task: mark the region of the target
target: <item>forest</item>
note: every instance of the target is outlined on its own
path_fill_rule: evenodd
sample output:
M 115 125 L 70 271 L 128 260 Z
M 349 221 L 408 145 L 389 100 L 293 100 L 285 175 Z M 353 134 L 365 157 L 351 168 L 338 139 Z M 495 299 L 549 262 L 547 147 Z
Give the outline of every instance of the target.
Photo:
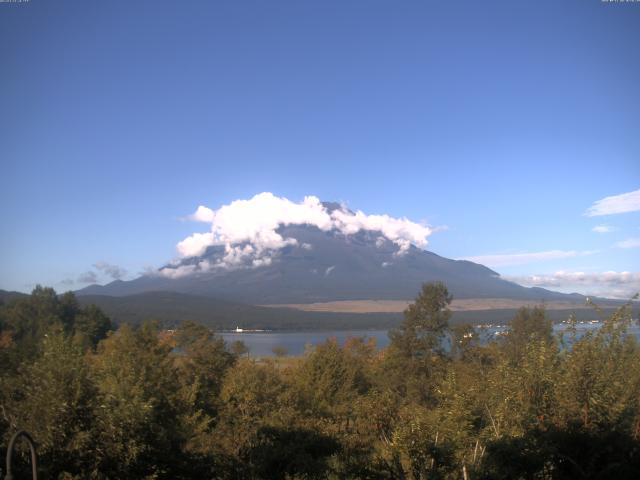
M 80 304 L 72 292 L 59 295 L 51 288 L 37 287 L 29 297 L 13 299 L 0 306 L 0 459 L 13 432 L 26 429 L 37 443 L 40 478 L 57 479 L 569 479 L 640 479 L 640 345 L 627 330 L 634 320 L 633 301 L 606 315 L 594 306 L 594 315 L 603 315 L 603 327 L 580 336 L 572 319 L 563 335 L 553 335 L 552 324 L 543 307 L 521 308 L 511 320 L 509 334 L 483 344 L 472 326 L 451 324 L 450 294 L 443 283 L 425 284 L 397 327 L 389 332 L 391 343 L 385 350 L 362 338 L 352 338 L 343 345 L 330 340 L 295 358 L 282 353 L 270 358 L 252 358 L 240 344 L 228 345 L 208 327 L 185 321 L 173 332 L 151 319 L 138 326 L 116 325 L 97 306 Z M 22 443 L 14 463 L 14 479 L 31 478 L 27 450 Z

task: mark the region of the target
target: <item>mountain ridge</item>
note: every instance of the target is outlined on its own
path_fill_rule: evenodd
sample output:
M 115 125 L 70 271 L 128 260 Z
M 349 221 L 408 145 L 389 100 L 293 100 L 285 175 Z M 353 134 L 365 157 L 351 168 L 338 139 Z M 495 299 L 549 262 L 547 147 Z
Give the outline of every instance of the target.
M 411 245 L 404 253 L 399 253 L 397 245 L 381 236 L 380 231 L 362 230 L 349 236 L 333 231 L 326 232 L 314 227 L 299 225 L 289 225 L 278 228 L 278 233 L 296 242 L 273 253 L 269 264 L 252 268 L 244 266 L 234 269 L 214 268 L 175 278 L 168 277 L 180 268 L 202 265 L 214 265 L 224 254 L 224 246 L 209 247 L 202 256 L 186 258 L 164 266 L 154 275 L 143 275 L 130 281 L 118 280 L 103 286 L 93 285 L 77 291 L 77 295 L 98 295 L 121 296 L 157 291 L 170 291 L 255 305 L 326 302 L 331 301 L 368 299 L 373 300 L 411 300 L 424 282 L 443 281 L 455 298 L 505 298 L 539 302 L 557 300 L 583 301 L 586 297 L 579 294 L 565 294 L 537 287 L 525 287 L 501 278 L 499 274 L 488 267 L 466 260 L 449 259 Z

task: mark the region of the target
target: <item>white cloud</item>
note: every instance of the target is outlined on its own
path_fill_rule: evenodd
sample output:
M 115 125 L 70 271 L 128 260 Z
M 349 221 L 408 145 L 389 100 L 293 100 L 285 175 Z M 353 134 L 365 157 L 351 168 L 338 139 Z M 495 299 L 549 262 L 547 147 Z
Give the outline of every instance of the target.
M 166 267 L 160 270 L 159 273 L 166 277 L 175 279 L 184 277 L 192 274 L 196 272 L 197 266 L 195 265 L 180 265 L 182 266 L 170 267 L 172 268 Z M 154 274 L 158 274 L 158 272 L 154 272 Z
M 82 283 L 93 284 L 97 283 L 97 276 L 95 272 L 90 270 L 82 274 L 78 277 L 78 283 Z
M 631 212 L 640 210 L 640 189 L 631 192 L 607 197 L 597 201 L 590 207 L 586 210 L 585 215 L 590 217 L 623 213 Z
M 630 238 L 625 240 L 617 242 L 614 246 L 617 248 L 629 249 L 630 248 L 640 248 L 640 238 Z
M 199 221 L 211 223 L 211 232 L 194 234 L 179 243 L 177 247 L 179 254 L 184 257 L 203 255 L 207 247 L 218 245 L 222 246 L 248 242 L 255 246 L 258 250 L 277 249 L 296 243 L 295 239 L 285 239 L 275 231 L 282 225 L 303 224 L 313 225 L 323 230 L 329 230 L 331 226 L 331 217 L 316 197 L 305 197 L 304 201 L 298 204 L 266 192 L 255 196 L 249 200 L 237 200 L 214 211 L 201 205 L 190 218 Z
M 93 266 L 94 270 L 89 270 L 79 275 L 77 279 L 77 283 L 84 284 L 94 284 L 98 283 L 100 274 L 101 273 L 107 276 L 112 280 L 117 280 L 121 279 L 127 275 L 127 270 L 117 265 L 112 264 L 102 261 L 94 263 Z M 71 279 L 65 279 L 62 283 L 65 285 L 70 285 L 75 282 Z
M 588 295 L 627 299 L 636 293 L 640 291 L 640 273 L 607 271 L 600 273 L 570 272 L 559 271 L 552 274 L 521 276 L 508 276 L 504 278 L 526 286 L 533 286 L 557 289 L 569 292 L 578 292 Z
M 99 271 L 103 272 L 114 280 L 118 280 L 122 278 L 127 275 L 127 270 L 114 264 L 110 264 L 106 262 L 101 261 L 92 265 Z
M 606 225 L 597 225 L 592 228 L 592 231 L 598 233 L 605 234 L 603 233 L 608 233 L 614 231 L 614 228 L 610 226 Z
M 491 267 L 499 267 L 521 265 L 538 262 L 583 256 L 597 253 L 597 251 L 578 251 L 551 250 L 547 251 L 506 254 L 483 255 L 460 258 L 460 260 L 467 260 Z
M 199 206 L 194 214 L 193 214 L 186 218 L 191 220 L 201 222 L 210 223 L 214 221 L 215 215 L 214 211 L 207 207 L 203 206 Z
M 367 215 L 360 211 L 352 212 L 343 207 L 330 211 L 325 208 L 316 196 L 307 196 L 301 203 L 296 203 L 268 192 L 264 192 L 248 200 L 236 200 L 215 210 L 200 205 L 188 219 L 211 224 L 211 231 L 203 233 L 195 233 L 178 243 L 177 250 L 181 257 L 193 257 L 203 255 L 208 247 L 217 246 L 224 247 L 224 255 L 217 263 L 199 265 L 191 270 L 182 268 L 180 275 L 215 268 L 236 268 L 240 266 L 260 266 L 269 264 L 281 249 L 289 245 L 298 245 L 296 239 L 283 237 L 278 231 L 280 227 L 290 225 L 307 225 L 316 227 L 323 231 L 335 230 L 345 235 L 351 235 L 363 230 L 378 231 L 385 238 L 398 246 L 398 254 L 402 255 L 413 245 L 422 248 L 427 246 L 427 238 L 433 231 L 430 227 L 413 222 L 405 218 L 394 218 L 387 215 Z M 168 272 L 174 267 L 167 267 L 160 272 L 169 276 L 175 276 L 178 272 Z M 301 248 L 309 249 L 310 245 L 302 243 Z
M 190 256 L 202 255 L 208 246 L 214 245 L 215 240 L 213 233 L 195 233 L 178 243 L 177 249 L 181 256 L 185 257 Z
M 434 233 L 442 231 L 447 231 L 449 230 L 449 226 L 447 225 L 441 225 L 433 227 L 432 232 Z
M 406 218 L 398 219 L 390 217 L 387 215 L 367 215 L 360 211 L 353 213 L 349 211 L 341 210 L 336 210 L 331 214 L 333 221 L 334 227 L 346 234 L 354 234 L 361 230 L 368 230 L 381 232 L 383 236 L 395 243 L 400 247 L 400 252 L 406 252 L 412 244 L 423 249 L 427 244 L 427 237 L 433 232 L 430 228 L 410 221 Z
M 328 267 L 325 272 L 325 276 L 327 276 L 335 269 L 335 265 Z

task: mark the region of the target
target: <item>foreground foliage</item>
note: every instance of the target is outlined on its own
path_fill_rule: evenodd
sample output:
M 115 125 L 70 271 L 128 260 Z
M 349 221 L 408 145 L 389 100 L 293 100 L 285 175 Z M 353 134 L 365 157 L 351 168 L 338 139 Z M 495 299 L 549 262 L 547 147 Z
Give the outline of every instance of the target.
M 228 346 L 206 328 L 187 321 L 173 334 L 150 322 L 138 328 L 123 326 L 114 331 L 108 318 L 96 307 L 80 308 L 72 294 L 57 296 L 53 290 L 39 287 L 28 297 L 0 307 L 0 432 L 4 445 L 16 429 L 27 429 L 37 440 L 44 478 L 253 479 L 385 479 L 640 478 L 640 348 L 634 336 L 625 334 L 632 320 L 631 303 L 609 317 L 600 329 L 579 337 L 573 323 L 562 338 L 553 335 L 551 324 L 542 308 L 521 309 L 512 322 L 509 336 L 481 345 L 473 328 L 449 325 L 451 298 L 444 284 L 426 284 L 399 328 L 390 332 L 391 346 L 381 351 L 367 339 L 352 338 L 343 347 L 330 340 L 300 357 L 250 358 L 242 345 Z

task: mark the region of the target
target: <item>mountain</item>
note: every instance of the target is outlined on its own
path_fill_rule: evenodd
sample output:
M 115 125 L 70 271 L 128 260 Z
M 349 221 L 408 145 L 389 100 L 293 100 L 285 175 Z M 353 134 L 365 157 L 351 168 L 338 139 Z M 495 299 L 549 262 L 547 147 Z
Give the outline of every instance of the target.
M 172 328 L 189 319 L 217 330 L 227 330 L 240 326 L 247 329 L 288 330 L 334 330 L 387 329 L 395 327 L 401 322 L 402 312 L 370 312 L 364 313 L 325 311 L 303 311 L 290 308 L 261 307 L 205 297 L 172 292 L 157 291 L 123 296 L 87 295 L 77 296 L 81 305 L 97 304 L 116 324 L 139 324 L 146 320 L 158 320 L 165 328 Z M 454 306 L 452 324 L 467 323 L 473 324 L 486 323 L 507 323 L 515 314 L 516 308 L 504 308 L 457 311 Z M 0 306 L 28 298 L 27 294 L 0 290 Z M 553 304 L 549 304 L 548 315 L 550 319 L 557 321 L 566 319 L 571 310 L 563 309 L 554 309 Z M 576 308 L 573 312 L 579 320 L 589 320 L 593 318 L 593 310 Z M 612 306 L 603 308 L 605 315 L 613 312 Z
M 539 288 L 527 288 L 501 278 L 499 274 L 484 266 L 469 261 L 448 259 L 411 245 L 401 253 L 398 245 L 376 231 L 361 230 L 354 234 L 347 235 L 335 230 L 324 231 L 308 225 L 290 225 L 281 227 L 276 231 L 284 238 L 296 240 L 282 248 L 272 252 L 268 262 L 259 266 L 241 264 L 233 268 L 212 268 L 197 270 L 196 265 L 218 265 L 227 253 L 224 246 L 209 246 L 203 255 L 186 258 L 177 263 L 165 266 L 157 274 L 145 275 L 130 281 L 118 280 L 103 286 L 93 285 L 78 291 L 78 295 L 96 295 L 123 296 L 157 291 L 174 292 L 254 305 L 324 302 L 339 300 L 375 300 L 414 299 L 423 282 L 444 281 L 455 298 L 501 298 L 525 300 L 535 302 L 557 300 L 585 301 L 583 296 L 575 294 L 568 295 Z M 193 273 L 175 278 L 168 277 L 181 269 L 194 269 Z
M 20 292 L 12 291 L 8 291 L 0 289 L 0 305 L 3 304 L 8 303 L 15 299 L 26 298 L 27 296 L 28 295 Z
M 320 312 L 302 311 L 289 308 L 268 308 L 173 292 L 149 292 L 124 296 L 86 295 L 77 297 L 82 305 L 94 304 L 98 306 L 116 323 L 139 324 L 145 320 L 151 319 L 160 321 L 165 327 L 175 327 L 185 320 L 191 320 L 218 330 L 232 329 L 238 326 L 248 329 L 289 330 L 329 330 L 388 329 L 398 326 L 402 319 L 402 312 L 349 313 L 341 312 Z M 452 324 L 467 323 L 473 324 L 486 323 L 506 324 L 516 313 L 516 308 L 500 308 L 491 310 L 453 311 Z M 549 318 L 555 321 L 565 320 L 572 311 L 565 309 L 554 309 L 552 303 L 547 313 Z M 589 320 L 594 317 L 593 310 L 576 308 L 573 312 L 578 320 Z M 604 307 L 603 312 L 608 315 L 613 312 L 613 307 Z
M 191 320 L 218 330 L 223 329 L 233 329 L 239 326 L 248 329 L 284 330 L 289 329 L 303 330 L 310 329 L 340 329 L 346 326 L 351 329 L 366 328 L 390 328 L 397 325 L 402 317 L 402 313 L 371 313 L 367 314 L 320 312 L 304 312 L 287 308 L 271 308 L 254 306 L 207 297 L 196 296 L 173 292 L 149 292 L 124 296 L 85 295 L 77 297 L 82 305 L 96 304 L 117 323 L 139 324 L 148 319 L 158 320 L 166 327 L 176 326 L 185 320 Z

